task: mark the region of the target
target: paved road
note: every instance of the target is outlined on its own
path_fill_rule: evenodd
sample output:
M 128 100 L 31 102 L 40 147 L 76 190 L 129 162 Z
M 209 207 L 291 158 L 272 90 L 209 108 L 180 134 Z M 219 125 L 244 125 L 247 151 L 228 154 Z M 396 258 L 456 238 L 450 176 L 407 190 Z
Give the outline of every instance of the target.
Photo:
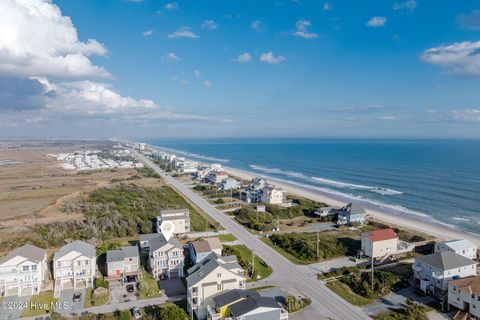
M 166 174 L 155 164 L 144 156 L 134 151 L 137 157 L 161 176 L 165 181 L 168 184 L 186 197 L 197 206 L 218 222 L 227 230 L 243 243 L 275 270 L 275 272 L 283 276 L 286 284 L 296 287 L 307 296 L 311 297 L 312 301 L 312 305 L 318 312 L 318 319 L 358 320 L 365 319 L 370 319 L 366 313 L 361 309 L 351 305 L 328 289 L 324 284 L 314 278 L 310 272 L 304 268 L 297 266 L 247 231 L 247 230 L 230 218 L 225 215 L 182 183 Z

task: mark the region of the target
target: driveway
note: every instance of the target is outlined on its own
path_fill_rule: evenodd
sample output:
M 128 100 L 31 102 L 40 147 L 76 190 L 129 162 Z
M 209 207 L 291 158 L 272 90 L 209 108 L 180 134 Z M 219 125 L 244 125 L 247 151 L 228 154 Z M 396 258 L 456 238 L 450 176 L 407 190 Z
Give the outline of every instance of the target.
M 110 304 L 114 304 L 137 300 L 137 296 L 135 295 L 136 287 L 136 283 L 134 282 L 129 283 L 125 285 L 120 282 L 121 281 L 115 280 L 110 282 L 109 286 L 110 294 L 111 297 Z M 133 285 L 135 290 L 135 291 L 131 293 L 127 292 L 126 287 L 126 285 Z
M 291 287 L 274 287 L 258 291 L 261 296 L 266 297 L 271 297 L 275 298 L 278 303 L 283 304 L 286 296 L 307 297 L 295 288 Z M 318 314 L 315 308 L 310 305 L 294 313 L 289 313 L 289 319 L 294 320 L 318 320 Z
M 187 294 L 187 290 L 186 289 L 181 278 L 168 278 L 170 279 L 162 280 L 160 282 L 160 289 L 164 291 L 165 295 L 169 298 L 173 300 L 178 300 L 185 299 Z
M 19 319 L 22 315 L 26 307 L 26 304 L 30 301 L 31 297 L 29 296 L 20 297 L 14 296 L 10 296 L 4 298 L 0 304 L 0 320 Z
M 367 260 L 363 260 L 356 262 L 351 259 L 348 257 L 340 257 L 338 258 L 337 258 L 308 265 L 309 268 L 316 273 L 321 272 L 323 273 L 328 272 L 344 267 L 349 267 L 359 265 L 367 262 Z
M 85 302 L 86 289 L 79 289 L 75 290 L 71 289 L 65 289 L 61 291 L 58 303 L 59 306 L 65 306 L 65 309 L 57 309 L 56 311 L 64 315 L 69 315 L 72 313 L 76 313 L 76 311 L 84 308 Z M 80 293 L 81 295 L 80 301 L 73 302 L 73 293 Z
M 393 292 L 373 303 L 363 308 L 366 313 L 370 315 L 375 315 L 383 311 L 387 311 L 390 309 L 396 309 L 401 308 L 407 299 L 407 298 L 411 298 L 419 303 L 428 304 L 434 301 L 432 297 L 430 296 L 417 295 L 413 288 L 407 288 L 394 292 Z

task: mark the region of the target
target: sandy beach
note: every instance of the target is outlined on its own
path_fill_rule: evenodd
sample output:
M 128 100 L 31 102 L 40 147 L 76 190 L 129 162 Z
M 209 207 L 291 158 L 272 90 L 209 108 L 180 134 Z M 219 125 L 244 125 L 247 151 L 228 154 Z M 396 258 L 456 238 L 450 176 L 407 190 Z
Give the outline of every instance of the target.
M 428 216 L 422 216 L 388 206 L 372 203 L 368 201 L 359 199 L 355 201 L 364 207 L 368 214 L 376 219 L 388 224 L 406 228 L 425 233 L 444 240 L 463 239 L 467 239 L 480 246 L 480 235 L 476 235 L 442 223 Z M 302 186 L 285 181 L 269 177 L 266 177 L 269 181 L 282 188 L 289 193 L 320 202 L 326 203 L 331 206 L 342 206 L 352 201 L 350 198 L 337 194 L 329 193 L 325 191 Z M 223 167 L 226 173 L 241 179 L 250 180 L 257 176 L 251 173 L 244 171 L 227 167 Z

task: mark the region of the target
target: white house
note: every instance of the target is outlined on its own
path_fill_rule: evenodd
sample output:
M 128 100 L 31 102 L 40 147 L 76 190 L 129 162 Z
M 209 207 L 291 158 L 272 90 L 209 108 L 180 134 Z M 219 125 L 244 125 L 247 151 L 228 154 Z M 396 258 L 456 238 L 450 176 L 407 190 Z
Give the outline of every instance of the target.
M 140 264 L 140 260 L 139 251 L 137 246 L 126 246 L 116 250 L 108 250 L 106 256 L 107 272 L 108 278 L 138 277 L 141 273 Z
M 379 230 L 375 230 L 367 233 L 363 233 L 361 243 L 361 249 L 364 255 L 371 258 L 376 259 L 385 259 L 389 257 L 407 253 L 413 251 L 415 245 L 404 242 L 399 239 L 397 234 L 394 230 L 390 229 L 381 229 Z
M 55 282 L 55 286 L 56 296 L 61 289 L 74 288 L 72 289 L 93 287 L 95 275 L 96 275 L 96 251 L 94 246 L 82 241 L 76 240 L 60 248 L 60 250 L 55 253 L 53 259 L 53 274 Z
M 0 258 L 0 296 L 26 296 L 38 294 L 44 287 L 47 277 L 48 272 L 46 251 L 30 244 L 27 244 L 10 252 L 5 256 Z
M 190 232 L 190 222 L 189 209 L 185 208 L 184 209 L 168 210 L 161 210 L 160 214 L 157 218 L 156 225 L 156 229 L 159 234 L 161 231 L 161 223 L 164 221 L 171 221 L 174 226 L 174 230 L 173 235 L 183 235 Z
M 345 225 L 350 226 L 354 223 L 357 223 L 361 225 L 365 224 L 366 218 L 366 213 L 365 209 L 361 206 L 355 203 L 350 203 L 340 209 L 335 210 L 338 215 L 337 225 L 342 226 L 340 225 Z
M 239 182 L 235 179 L 231 177 L 228 177 L 222 181 L 220 185 L 220 190 L 226 191 L 227 190 L 231 190 L 238 189 L 240 186 Z
M 463 278 L 476 275 L 476 262 L 450 251 L 444 251 L 415 258 L 415 262 L 412 266 L 414 273 L 415 285 L 420 288 L 423 292 L 428 293 L 444 294 L 448 287 L 448 282 L 453 279 Z
M 188 270 L 188 275 L 186 279 L 187 285 L 187 307 L 190 315 L 194 311 L 199 320 L 204 320 L 207 316 L 208 305 L 214 305 L 213 297 L 218 294 L 229 290 L 238 289 L 244 290 L 246 286 L 246 280 L 243 268 L 239 265 L 236 256 L 227 256 L 223 257 L 215 253 L 212 253 L 201 262 L 195 265 Z
M 460 279 L 450 280 L 448 287 L 448 304 L 464 312 L 469 314 L 474 317 L 480 318 L 480 277 L 476 276 L 471 276 Z M 455 317 L 455 319 L 466 319 L 461 317 Z
M 227 179 L 228 175 L 222 171 L 212 170 L 206 175 L 205 179 L 208 183 L 215 184 L 219 184 L 226 179 Z
M 240 196 L 242 200 L 247 202 L 248 203 L 256 203 L 261 201 L 261 199 L 263 188 L 267 185 L 267 181 L 263 178 L 258 177 L 253 179 L 252 179 L 251 183 L 241 192 Z
M 281 204 L 285 202 L 285 194 L 283 190 L 272 185 L 267 185 L 262 189 L 261 196 L 261 202 L 272 204 Z
M 175 277 L 183 277 L 184 260 L 183 245 L 176 239 L 172 237 L 167 241 L 163 235 L 160 232 L 157 236 L 149 240 L 149 265 L 153 276 L 158 279 L 162 276 L 167 276 L 168 278 Z
M 189 244 L 190 257 L 194 265 L 203 261 L 210 253 L 214 252 L 219 255 L 221 255 L 223 247 L 221 241 L 217 238 L 207 238 L 198 240 Z
M 477 258 L 477 246 L 471 242 L 467 240 L 452 240 L 454 241 L 441 242 L 435 244 L 435 252 L 440 252 L 449 251 L 454 252 L 467 258 L 473 260 Z
M 333 207 L 319 207 L 314 213 L 317 215 L 321 217 L 325 217 L 335 215 L 336 213 Z

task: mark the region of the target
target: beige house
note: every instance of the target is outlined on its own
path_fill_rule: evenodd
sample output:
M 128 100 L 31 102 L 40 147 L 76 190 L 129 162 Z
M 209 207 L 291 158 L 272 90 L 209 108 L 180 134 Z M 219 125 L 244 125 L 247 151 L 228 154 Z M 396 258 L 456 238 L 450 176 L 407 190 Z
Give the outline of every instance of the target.
M 186 234 L 190 232 L 190 222 L 189 209 L 185 209 L 171 210 L 162 210 L 160 214 L 157 218 L 156 227 L 157 232 L 161 234 L 161 225 L 163 221 L 171 221 L 174 226 L 174 230 L 173 235 L 182 235 Z
M 195 265 L 188 270 L 188 275 L 186 279 L 187 285 L 187 306 L 190 316 L 194 312 L 199 320 L 204 320 L 207 316 L 207 307 L 214 304 L 213 297 L 225 291 L 236 289 L 240 289 L 244 290 L 246 287 L 246 280 L 243 268 L 239 265 L 236 256 L 227 256 L 223 257 L 215 253 L 212 253 L 201 262 Z
M 157 279 L 164 275 L 168 277 L 183 277 L 184 259 L 185 261 L 183 245 L 175 238 L 171 238 L 167 241 L 161 233 L 158 236 L 149 240 L 149 265 L 153 276 Z
M 48 274 L 47 259 L 47 255 L 45 250 L 29 244 L 27 244 L 10 252 L 5 256 L 0 258 L 0 296 L 27 296 L 40 293 L 44 287 Z
M 400 240 L 399 239 L 397 234 L 394 230 L 390 229 L 381 229 L 362 234 L 361 248 L 364 255 L 371 258 L 376 259 L 385 259 L 389 257 L 410 252 L 414 249 L 414 245 L 409 244 Z
M 448 285 L 448 302 L 449 306 L 453 306 L 459 310 L 457 315 L 454 319 L 467 319 L 463 317 L 467 314 L 467 313 L 477 318 L 480 318 L 480 277 L 476 276 L 471 276 L 455 280 L 451 280 Z
M 272 185 L 267 185 L 263 188 L 261 196 L 261 202 L 272 204 L 283 204 L 285 201 L 285 195 L 283 190 Z
M 195 264 L 200 263 L 204 259 L 211 253 L 213 252 L 219 255 L 222 253 L 223 246 L 219 238 L 214 237 L 212 238 L 207 238 L 196 241 L 189 244 L 190 257 L 194 265 Z
M 108 250 L 106 256 L 107 272 L 107 276 L 114 279 L 115 278 L 132 277 L 141 275 L 140 262 L 139 251 L 137 246 L 127 246 L 121 248 L 117 250 Z
M 55 283 L 55 296 L 60 295 L 60 290 L 70 288 L 76 289 L 81 288 L 93 287 L 95 275 L 96 275 L 96 251 L 94 246 L 82 241 L 76 240 L 60 248 L 60 250 L 55 253 L 53 259 L 53 272 Z

